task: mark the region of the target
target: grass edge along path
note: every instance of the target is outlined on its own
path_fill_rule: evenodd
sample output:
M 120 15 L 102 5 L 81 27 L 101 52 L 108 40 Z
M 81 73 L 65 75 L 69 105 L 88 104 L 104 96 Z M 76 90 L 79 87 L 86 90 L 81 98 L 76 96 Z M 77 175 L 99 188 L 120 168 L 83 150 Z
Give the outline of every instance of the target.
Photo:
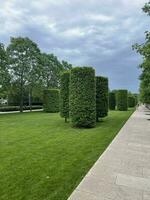
M 69 123 L 64 123 L 64 120 L 59 117 L 59 114 L 52 114 L 40 112 L 28 113 L 18 114 L 20 113 L 1 115 L 0 118 L 0 200 L 66 200 L 95 162 L 107 147 L 133 112 L 133 109 L 125 112 L 121 111 L 110 111 L 109 116 L 97 124 L 96 128 L 84 129 L 72 128 Z

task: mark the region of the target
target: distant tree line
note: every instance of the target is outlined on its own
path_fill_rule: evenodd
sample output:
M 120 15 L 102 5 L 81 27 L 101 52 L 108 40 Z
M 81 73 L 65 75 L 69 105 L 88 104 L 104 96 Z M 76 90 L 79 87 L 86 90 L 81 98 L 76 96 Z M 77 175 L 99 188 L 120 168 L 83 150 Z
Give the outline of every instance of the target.
M 31 110 L 33 105 L 42 103 L 43 90 L 50 88 L 56 88 L 56 89 L 60 87 L 60 79 L 61 73 L 72 68 L 72 65 L 65 61 L 59 61 L 57 57 L 54 54 L 44 53 L 40 50 L 37 44 L 30 39 L 26 37 L 25 38 L 20 37 L 10 39 L 10 43 L 5 49 L 4 44 L 0 43 L 0 98 L 8 99 L 8 105 L 19 105 L 21 113 L 23 110 L 23 105 L 29 105 Z

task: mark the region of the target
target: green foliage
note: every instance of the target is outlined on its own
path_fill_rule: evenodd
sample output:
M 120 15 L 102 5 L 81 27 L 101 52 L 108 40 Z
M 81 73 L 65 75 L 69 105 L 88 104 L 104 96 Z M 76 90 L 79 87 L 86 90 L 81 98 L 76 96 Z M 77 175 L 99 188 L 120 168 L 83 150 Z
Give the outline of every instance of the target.
M 102 118 L 107 116 L 108 114 L 108 78 L 100 76 L 98 77 L 96 77 L 96 110 L 97 122 L 99 117 Z
M 136 103 L 135 98 L 134 96 L 128 96 L 128 107 L 135 107 Z
M 10 43 L 5 51 L 4 45 L 0 43 L 0 97 L 6 99 L 9 97 L 10 104 L 16 105 L 20 105 L 20 111 L 23 112 L 23 105 L 29 105 L 32 110 L 32 106 L 35 102 L 41 102 L 43 94 L 43 89 L 54 88 L 59 88 L 60 84 L 60 77 L 61 73 L 67 70 L 72 68 L 72 65 L 65 61 L 59 61 L 57 57 L 53 54 L 41 53 L 36 43 L 26 37 L 25 38 L 21 37 L 11 38 Z
M 1 93 L 6 90 L 6 89 L 8 86 L 10 82 L 10 77 L 8 69 L 8 57 L 3 44 L 1 42 L 0 44 L 0 88 L 1 92 L 0 90 Z
M 126 111 L 128 108 L 128 91 L 126 90 L 121 90 L 123 89 L 117 91 L 117 96 L 116 94 L 117 98 L 117 109 L 121 111 Z
M 116 96 L 115 92 L 109 92 L 109 109 L 111 110 L 115 110 L 116 106 Z
M 96 96 L 95 77 L 95 71 L 93 68 L 89 67 L 76 67 L 71 70 L 70 85 L 70 114 L 73 125 L 73 126 L 80 127 L 94 127 L 96 124 Z
M 60 113 L 61 117 L 64 117 L 66 122 L 68 117 L 69 119 L 69 89 L 70 75 L 70 71 L 65 71 L 67 72 L 64 72 L 61 76 L 60 94 Z
M 135 93 L 133 95 L 135 99 L 135 105 L 137 105 L 139 101 L 139 94 Z
M 146 31 L 145 43 L 140 45 L 138 44 L 133 45 L 133 47 L 137 52 L 138 53 L 143 57 L 143 62 L 140 66 L 141 70 L 142 68 L 142 73 L 140 77 L 141 82 L 140 87 L 140 101 L 147 104 L 150 104 L 150 32 Z M 143 8 L 143 11 L 148 15 L 150 15 L 150 1 L 148 3 L 147 2 Z
M 59 90 L 57 89 L 45 89 L 43 93 L 44 93 L 43 98 L 43 108 L 45 112 L 47 112 L 54 113 L 59 112 Z
M 150 82 L 148 85 L 144 82 L 148 82 L 146 81 L 141 81 L 140 86 L 140 101 L 147 104 L 150 104 Z M 150 76 L 149 79 L 147 80 L 150 80 Z
M 61 73 L 64 69 L 62 65 L 57 58 L 57 57 L 52 54 L 50 54 L 42 53 L 40 56 L 39 60 L 39 64 L 41 71 L 41 79 L 42 85 L 46 88 L 58 88 L 58 87 L 60 80 L 60 75 Z
M 147 15 L 150 15 L 150 0 L 149 2 L 145 4 L 143 8 L 142 8 L 145 13 L 147 13 Z
M 70 64 L 66 61 L 62 60 L 62 65 L 64 70 L 71 70 L 72 68 L 72 64 Z
M 20 110 L 22 113 L 23 109 L 23 98 L 24 94 L 25 86 L 33 85 L 33 82 L 35 85 L 36 79 L 36 75 L 38 64 L 38 57 L 40 53 L 40 51 L 36 43 L 35 43 L 28 38 L 25 38 L 20 37 L 16 38 L 11 38 L 11 42 L 7 48 L 7 52 L 9 60 L 9 69 L 11 72 L 11 76 L 12 82 L 18 83 L 18 87 L 20 92 Z

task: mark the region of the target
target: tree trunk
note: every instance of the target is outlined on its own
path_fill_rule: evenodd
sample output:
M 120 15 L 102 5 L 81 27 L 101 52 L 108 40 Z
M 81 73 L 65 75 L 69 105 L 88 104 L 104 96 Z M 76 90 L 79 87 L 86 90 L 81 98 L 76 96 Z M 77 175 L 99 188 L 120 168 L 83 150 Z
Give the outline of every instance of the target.
M 65 123 L 67 123 L 67 118 L 65 116 Z
M 23 112 L 23 87 L 21 90 L 21 94 L 20 105 L 20 112 Z
M 23 88 L 23 76 L 21 76 L 21 80 L 20 91 L 20 112 L 23 112 L 23 95 L 24 97 Z

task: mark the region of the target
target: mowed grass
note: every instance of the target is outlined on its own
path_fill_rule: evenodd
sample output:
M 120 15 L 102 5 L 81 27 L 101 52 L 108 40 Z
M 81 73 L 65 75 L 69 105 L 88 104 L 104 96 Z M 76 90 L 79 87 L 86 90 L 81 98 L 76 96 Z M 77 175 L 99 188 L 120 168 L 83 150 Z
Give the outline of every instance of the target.
M 63 119 L 59 117 L 59 114 L 51 114 L 40 112 L 18 114 L 10 114 L 0 115 L 0 200 L 66 200 L 67 198 L 85 175 L 90 168 L 106 148 L 132 113 L 134 111 L 132 110 L 126 112 L 114 111 L 109 112 L 109 116 L 104 119 L 103 122 L 99 122 L 96 128 L 90 129 L 82 129 L 72 128 L 69 123 L 64 123 Z

